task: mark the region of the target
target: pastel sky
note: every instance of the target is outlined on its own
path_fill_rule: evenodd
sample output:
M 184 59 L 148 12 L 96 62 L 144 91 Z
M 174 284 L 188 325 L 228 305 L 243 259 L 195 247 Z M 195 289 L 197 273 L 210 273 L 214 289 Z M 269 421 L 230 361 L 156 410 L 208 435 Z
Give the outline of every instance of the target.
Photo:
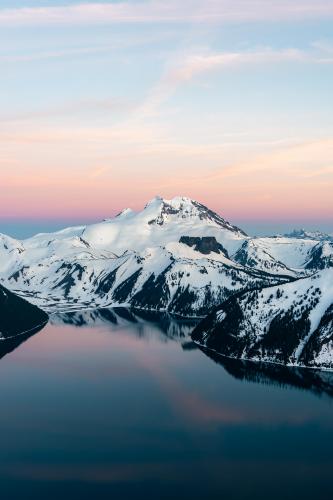
M 2 220 L 90 220 L 108 217 L 126 206 L 139 209 L 149 199 L 158 194 L 168 198 L 178 195 L 190 196 L 217 210 L 231 221 L 300 221 L 333 229 L 333 98 L 333 0 L 132 0 L 124 1 L 0 0 L 0 211 Z

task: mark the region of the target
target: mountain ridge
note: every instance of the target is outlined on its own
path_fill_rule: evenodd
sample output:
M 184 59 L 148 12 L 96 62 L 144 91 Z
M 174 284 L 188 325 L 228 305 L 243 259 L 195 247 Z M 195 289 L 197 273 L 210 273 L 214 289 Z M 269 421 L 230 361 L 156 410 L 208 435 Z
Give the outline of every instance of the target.
M 192 335 L 193 340 L 203 347 L 211 349 L 227 357 L 244 360 L 313 368 L 333 369 L 333 269 L 326 269 L 306 278 L 294 282 L 255 291 L 241 293 L 230 298 L 206 318 L 202 322 L 194 331 Z

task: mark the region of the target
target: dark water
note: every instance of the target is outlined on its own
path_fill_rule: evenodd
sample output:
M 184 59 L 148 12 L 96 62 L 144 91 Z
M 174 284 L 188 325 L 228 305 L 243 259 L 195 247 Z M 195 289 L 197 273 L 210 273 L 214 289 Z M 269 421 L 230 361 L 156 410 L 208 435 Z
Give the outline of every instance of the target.
M 135 316 L 125 310 L 57 315 L 45 329 L 21 343 L 2 348 L 0 364 L 0 389 L 1 399 L 0 422 L 0 482 L 2 499 L 162 499 L 166 498 L 197 499 L 331 499 L 333 488 L 333 380 L 330 374 L 317 375 L 307 372 L 236 363 L 208 355 L 193 346 L 188 337 L 194 323 L 178 323 L 168 317 Z

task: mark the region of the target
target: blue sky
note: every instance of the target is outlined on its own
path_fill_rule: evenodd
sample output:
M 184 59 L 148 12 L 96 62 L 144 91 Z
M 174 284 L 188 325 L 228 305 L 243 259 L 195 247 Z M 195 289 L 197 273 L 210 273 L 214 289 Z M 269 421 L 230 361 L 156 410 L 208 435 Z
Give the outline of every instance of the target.
M 333 183 L 333 129 L 331 103 L 333 75 L 333 3 L 329 0 L 222 0 L 146 1 L 113 2 L 5 1 L 0 1 L 0 134 L 1 140 L 0 163 L 3 183 L 0 207 L 3 221 L 38 220 L 66 221 L 100 219 L 128 205 L 139 208 L 157 193 L 163 196 L 187 195 L 200 200 L 233 221 L 246 221 L 250 224 L 280 223 L 330 227 L 333 213 L 332 193 Z

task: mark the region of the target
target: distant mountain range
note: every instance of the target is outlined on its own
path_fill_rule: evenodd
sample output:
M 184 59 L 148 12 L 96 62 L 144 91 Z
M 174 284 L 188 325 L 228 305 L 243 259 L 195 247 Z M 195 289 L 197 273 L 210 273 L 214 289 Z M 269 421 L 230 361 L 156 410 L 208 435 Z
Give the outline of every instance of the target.
M 322 241 L 333 241 L 333 236 L 332 234 L 328 234 L 320 231 L 308 231 L 304 229 L 294 229 L 292 232 L 285 234 L 285 236 L 291 238 L 310 239 Z
M 330 283 L 333 265 L 333 241 L 331 236 L 318 232 L 294 231 L 288 235 L 268 237 L 252 237 L 205 206 L 189 198 L 179 197 L 167 200 L 156 196 L 139 213 L 127 208 L 116 216 L 96 224 L 69 228 L 53 233 L 39 234 L 22 242 L 5 235 L 0 235 L 0 278 L 3 284 L 36 305 L 48 311 L 72 311 L 110 307 L 130 307 L 147 311 L 163 311 L 187 317 L 209 317 L 195 330 L 195 340 L 205 346 L 233 357 L 270 361 L 293 365 L 331 367 L 331 307 L 332 301 Z

